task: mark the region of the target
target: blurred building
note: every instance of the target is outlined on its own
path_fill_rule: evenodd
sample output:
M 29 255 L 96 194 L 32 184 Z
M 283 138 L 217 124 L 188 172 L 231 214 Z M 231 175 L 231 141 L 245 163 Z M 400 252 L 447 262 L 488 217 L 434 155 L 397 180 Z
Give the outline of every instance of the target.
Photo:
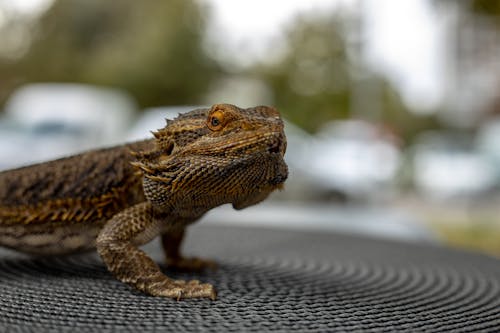
M 491 109 L 500 95 L 500 34 L 498 20 L 495 16 L 471 11 L 472 1 L 449 1 L 439 9 L 442 13 L 446 26 L 446 36 L 445 40 L 446 46 L 444 55 L 446 70 L 446 93 L 445 106 L 443 114 L 445 120 L 452 125 L 469 128 L 478 124 Z

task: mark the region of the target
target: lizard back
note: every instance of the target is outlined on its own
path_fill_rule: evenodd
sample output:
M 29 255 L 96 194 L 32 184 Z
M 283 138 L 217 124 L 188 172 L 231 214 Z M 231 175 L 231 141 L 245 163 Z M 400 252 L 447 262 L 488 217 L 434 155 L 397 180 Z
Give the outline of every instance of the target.
M 98 222 L 110 217 L 120 210 L 144 199 L 142 191 L 140 175 L 136 175 L 136 171 L 130 164 L 132 157 L 129 151 L 150 146 L 150 140 L 126 145 L 95 150 L 56 160 L 5 171 L 0 173 L 0 225 L 27 224 Z

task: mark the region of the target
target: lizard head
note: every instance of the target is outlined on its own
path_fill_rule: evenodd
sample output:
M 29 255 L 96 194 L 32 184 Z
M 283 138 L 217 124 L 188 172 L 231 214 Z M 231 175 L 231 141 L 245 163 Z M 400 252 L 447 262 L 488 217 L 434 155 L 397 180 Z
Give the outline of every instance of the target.
M 156 145 L 152 151 L 136 153 L 137 162 L 133 164 L 142 170 L 144 177 L 144 189 L 148 200 L 159 205 L 163 205 L 183 199 L 204 202 L 208 208 L 224 203 L 232 203 L 235 208 L 243 208 L 265 199 L 270 192 L 281 187 L 289 174 L 284 159 L 286 144 L 283 122 L 278 111 L 272 107 L 262 106 L 244 109 L 228 104 L 217 104 L 208 109 L 198 109 L 181 115 L 173 120 L 167 121 L 167 126 L 153 133 L 156 139 Z

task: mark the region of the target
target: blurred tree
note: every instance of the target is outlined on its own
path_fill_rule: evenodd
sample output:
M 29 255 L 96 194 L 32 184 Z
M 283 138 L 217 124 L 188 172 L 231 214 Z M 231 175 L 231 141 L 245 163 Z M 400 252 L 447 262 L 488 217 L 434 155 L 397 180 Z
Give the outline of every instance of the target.
M 202 34 L 205 22 L 197 2 L 186 0 L 157 1 L 153 0 L 138 1 L 130 0 L 111 1 L 89 0 L 56 0 L 53 4 L 33 26 L 33 35 L 31 44 L 25 54 L 15 61 L 0 60 L 0 76 L 10 85 L 1 87 L 4 91 L 1 95 L 4 99 L 16 86 L 28 82 L 52 81 L 63 82 L 77 82 L 120 87 L 135 95 L 141 107 L 156 105 L 177 104 L 191 104 L 199 102 L 207 87 L 219 70 L 213 61 L 205 55 L 202 49 Z
M 447 95 L 448 121 L 453 124 L 465 128 L 476 130 L 491 118 L 500 115 L 500 104 L 496 101 L 500 100 L 500 64 L 498 60 L 500 55 L 500 2 L 491 0 L 443 1 L 434 0 L 433 5 L 442 13 L 446 13 L 448 30 L 446 41 L 447 61 L 446 61 L 448 81 L 446 85 L 448 89 Z
M 457 8 L 462 12 L 473 15 L 477 14 L 495 17 L 500 18 L 500 2 L 492 0 L 469 0 L 465 1 L 447 0 L 433 0 L 433 3 L 437 9 L 443 7 L 448 10 L 448 6 L 451 6 Z
M 299 17 L 292 22 L 292 28 L 286 33 L 287 51 L 284 57 L 277 63 L 268 65 L 264 64 L 258 65 L 254 70 L 272 89 L 275 103 L 291 120 L 312 132 L 327 120 L 347 117 L 350 103 L 350 85 L 351 77 L 348 71 L 348 60 L 345 40 L 339 29 L 339 25 L 335 18 L 329 17 Z
M 498 1 L 486 0 L 472 0 L 470 6 L 470 10 L 475 13 L 483 14 L 492 16 L 496 16 L 497 19 L 500 19 L 500 2 Z
M 342 12 L 302 16 L 293 21 L 287 35 L 287 53 L 278 63 L 268 64 L 261 64 L 252 69 L 253 73 L 267 83 L 272 89 L 276 106 L 285 113 L 287 117 L 312 133 L 327 121 L 355 117 L 382 123 L 396 130 L 403 138 L 408 139 L 423 128 L 434 127 L 436 123 L 432 117 L 428 119 L 411 113 L 402 102 L 399 95 L 386 79 L 372 71 L 359 60 L 361 56 L 356 48 L 359 42 L 351 35 L 355 34 L 356 19 Z

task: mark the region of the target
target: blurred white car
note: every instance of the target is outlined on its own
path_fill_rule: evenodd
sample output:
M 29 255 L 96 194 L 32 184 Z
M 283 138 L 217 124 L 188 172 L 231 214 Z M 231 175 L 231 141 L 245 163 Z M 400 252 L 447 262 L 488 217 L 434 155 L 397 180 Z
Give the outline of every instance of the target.
M 496 185 L 499 186 L 500 184 L 500 116 L 495 118 L 491 119 L 481 126 L 477 134 L 476 142 L 477 150 L 491 163 L 495 170 L 496 180 Z
M 85 134 L 80 128 L 67 126 L 63 126 L 62 124 L 50 123 L 32 124 L 32 126 L 26 126 L 4 118 L 0 120 L 0 170 L 37 162 L 69 154 L 85 147 L 82 143 L 86 138 Z
M 394 184 L 396 174 L 400 165 L 401 153 L 396 141 L 390 133 L 385 132 L 375 125 L 366 122 L 353 120 L 336 121 L 325 124 L 317 134 L 315 142 L 309 149 L 309 157 L 303 161 L 309 166 L 310 172 L 316 175 L 318 186 L 342 193 L 348 198 L 355 199 L 371 199 L 384 197 L 389 194 Z
M 476 150 L 472 139 L 458 133 L 428 132 L 419 136 L 413 148 L 414 174 L 414 182 L 416 187 L 425 197 L 433 199 L 450 199 L 460 197 L 472 197 L 491 190 L 496 184 L 496 174 L 493 165 L 485 155 Z
M 5 105 L 5 114 L 0 120 L 0 168 L 7 168 L 64 156 L 88 149 L 117 143 L 123 141 L 123 134 L 133 121 L 136 111 L 136 105 L 133 99 L 127 94 L 119 90 L 78 84 L 64 84 L 45 83 L 26 85 L 15 91 Z

